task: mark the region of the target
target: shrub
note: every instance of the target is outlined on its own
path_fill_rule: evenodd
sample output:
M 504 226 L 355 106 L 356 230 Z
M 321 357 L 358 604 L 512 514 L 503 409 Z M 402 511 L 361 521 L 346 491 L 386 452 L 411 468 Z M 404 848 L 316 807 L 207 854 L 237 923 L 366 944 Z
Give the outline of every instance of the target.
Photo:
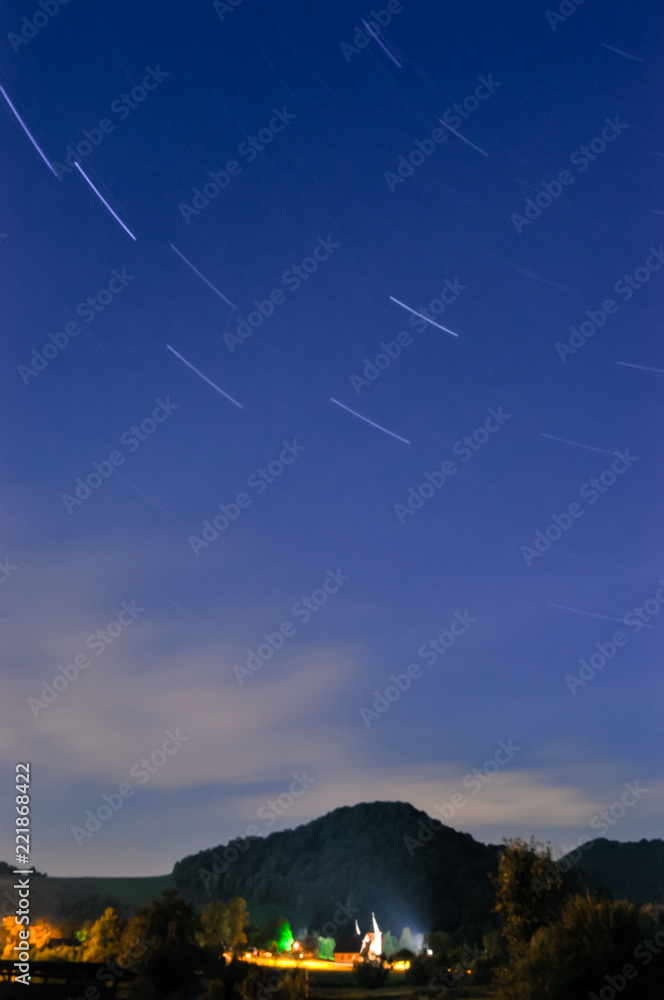
M 357 962 L 353 965 L 357 985 L 364 988 L 373 989 L 380 988 L 386 984 L 389 974 L 389 968 L 383 967 L 382 963 L 366 961 L 364 962 Z

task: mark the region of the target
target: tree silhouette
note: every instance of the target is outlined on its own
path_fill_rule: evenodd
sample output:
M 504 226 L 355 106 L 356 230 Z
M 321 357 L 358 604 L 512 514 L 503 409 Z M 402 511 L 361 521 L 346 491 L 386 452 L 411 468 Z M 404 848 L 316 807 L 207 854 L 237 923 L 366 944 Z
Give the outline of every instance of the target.
M 517 957 L 527 945 L 535 931 L 550 924 L 560 915 L 564 895 L 568 890 L 571 879 L 563 876 L 555 870 L 548 845 L 539 844 L 532 836 L 528 843 L 519 838 L 506 841 L 500 855 L 497 875 L 491 877 L 496 893 L 496 902 L 494 910 L 503 920 L 502 932 L 511 958 Z
M 141 927 L 150 942 L 141 964 L 144 979 L 158 998 L 185 996 L 198 991 L 200 983 L 199 973 L 205 968 L 206 956 L 199 942 L 204 933 L 201 921 L 193 906 L 184 899 L 176 890 L 164 890 L 161 898 L 139 911 L 137 924 Z

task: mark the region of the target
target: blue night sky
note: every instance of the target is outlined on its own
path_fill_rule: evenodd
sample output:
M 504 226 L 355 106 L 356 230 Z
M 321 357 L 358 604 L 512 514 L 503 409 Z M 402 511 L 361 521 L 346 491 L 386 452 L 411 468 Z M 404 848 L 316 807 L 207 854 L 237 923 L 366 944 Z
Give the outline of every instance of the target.
M 378 799 L 408 801 L 428 812 L 465 793 L 449 824 L 485 842 L 534 833 L 560 850 L 598 833 L 597 814 L 623 798 L 626 783 L 648 790 L 611 814 L 607 836 L 623 841 L 661 836 L 663 703 L 664 555 L 661 542 L 662 306 L 664 283 L 660 48 L 663 12 L 656 3 L 560 5 L 520 3 L 413 0 L 363 7 L 353 1 L 132 4 L 127 0 L 36 4 L 9 0 L 2 10 L 0 127 L 4 168 L 0 249 L 4 311 L 1 619 L 4 640 L 2 782 L 11 795 L 15 761 L 32 761 L 33 864 L 53 875 L 163 874 L 178 858 L 258 827 L 261 834 L 299 824 L 342 805 Z M 125 783 L 132 791 L 90 836 L 72 833 Z M 12 859 L 12 829 L 6 824 L 3 857 Z M 294 774 L 308 786 L 293 798 Z

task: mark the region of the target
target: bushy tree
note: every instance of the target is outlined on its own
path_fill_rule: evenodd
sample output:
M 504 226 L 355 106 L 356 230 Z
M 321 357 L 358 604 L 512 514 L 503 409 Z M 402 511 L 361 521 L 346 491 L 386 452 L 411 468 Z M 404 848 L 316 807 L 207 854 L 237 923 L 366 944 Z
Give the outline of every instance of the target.
M 2 918 L 0 922 L 0 958 L 15 960 L 16 956 L 15 947 L 25 940 L 20 936 L 20 932 L 25 926 L 17 924 L 14 916 Z M 31 922 L 28 929 L 30 933 L 30 946 L 33 951 L 33 956 L 38 951 L 44 950 L 50 938 L 60 936 L 58 929 L 52 925 L 47 920 L 40 918 Z
M 577 883 L 578 876 L 574 874 L 564 876 L 555 870 L 551 857 L 550 847 L 539 843 L 532 837 L 528 843 L 517 837 L 513 840 L 506 840 L 500 855 L 497 875 L 491 877 L 496 893 L 496 902 L 494 910 L 502 919 L 502 931 L 510 957 L 513 961 L 526 948 L 535 931 L 548 926 L 560 916 L 564 898 Z
M 163 998 L 197 992 L 199 984 L 198 972 L 205 967 L 205 953 L 199 943 L 203 933 L 201 921 L 193 906 L 174 890 L 164 890 L 161 898 L 139 911 L 137 922 L 150 942 L 140 964 L 143 980 L 157 997 Z
M 450 953 L 453 947 L 453 940 L 452 935 L 446 932 L 438 931 L 429 933 L 425 936 L 423 951 L 411 959 L 410 966 L 405 975 L 406 982 L 415 986 L 428 986 L 435 980 L 439 978 L 441 973 L 446 973 L 450 963 Z
M 144 912 L 147 919 L 147 930 L 151 938 L 160 943 L 178 945 L 185 944 L 196 947 L 202 928 L 200 919 L 192 904 L 188 903 L 175 889 L 165 889 L 160 898 L 152 902 L 149 906 L 139 913 Z
M 447 956 L 454 946 L 454 941 L 451 933 L 440 931 L 428 933 L 425 938 L 424 945 L 425 950 L 431 950 L 434 957 L 441 956 Z
M 390 931 L 384 931 L 382 935 L 382 941 L 383 953 L 387 956 L 391 958 L 395 952 L 399 951 L 399 941 Z
M 495 980 L 498 990 L 495 1000 L 586 1000 L 592 991 L 600 991 L 606 984 L 605 975 L 619 971 L 625 963 L 634 963 L 634 950 L 643 936 L 643 921 L 635 907 L 625 901 L 602 899 L 588 892 L 585 896 L 575 895 L 564 904 L 559 919 L 537 928 L 526 945 L 520 948 L 508 967 L 499 970 Z M 622 998 L 639 996 L 642 983 L 628 983 Z
M 204 946 L 213 954 L 218 957 L 223 956 L 223 952 L 230 946 L 231 935 L 228 905 L 221 901 L 213 901 L 206 905 L 201 914 L 201 922 L 203 931 L 201 940 Z
M 156 942 L 149 938 L 148 931 L 149 920 L 145 909 L 142 912 L 131 917 L 126 922 L 121 938 L 119 956 L 119 963 L 127 967 L 138 964 L 147 952 Z
M 109 907 L 98 920 L 93 923 L 80 950 L 82 960 L 92 962 L 103 962 L 117 960 L 122 950 L 122 941 L 126 922 L 116 914 L 113 908 Z
M 473 984 L 484 986 L 492 982 L 498 968 L 507 964 L 508 960 L 508 955 L 505 942 L 499 929 L 494 929 L 483 934 L 482 941 L 481 957 L 475 962 L 473 970 Z
M 408 984 L 415 986 L 426 986 L 432 981 L 436 974 L 439 967 L 438 962 L 434 961 L 433 957 L 425 954 L 419 954 L 411 961 L 410 966 L 405 973 L 405 979 Z
M 335 939 L 331 937 L 319 937 L 319 950 L 318 955 L 321 959 L 334 960 Z
M 246 930 L 249 925 L 249 919 L 244 899 L 236 898 L 227 903 L 214 901 L 206 905 L 201 915 L 202 932 L 200 941 L 206 953 L 205 969 L 207 976 L 215 978 L 220 977 L 226 964 L 225 952 L 229 950 L 235 955 L 248 943 Z
M 248 942 L 247 929 L 250 925 L 249 916 L 245 900 L 241 897 L 233 897 L 228 904 L 229 922 L 229 947 L 235 953 L 245 946 Z

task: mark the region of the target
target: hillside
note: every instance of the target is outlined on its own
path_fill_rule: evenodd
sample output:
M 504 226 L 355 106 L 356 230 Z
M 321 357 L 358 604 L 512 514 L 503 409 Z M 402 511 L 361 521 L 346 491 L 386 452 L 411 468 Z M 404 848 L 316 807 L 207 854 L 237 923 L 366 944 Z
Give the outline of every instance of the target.
M 615 898 L 626 899 L 637 905 L 648 902 L 664 904 L 664 841 L 660 839 L 623 843 L 599 838 L 591 842 L 573 867 L 582 870 L 592 886 L 609 892 Z
M 289 830 L 232 844 L 202 851 L 175 864 L 173 875 L 177 886 L 188 889 L 199 901 L 243 895 L 252 912 L 287 914 L 295 927 L 319 927 L 332 919 L 340 901 L 356 908 L 359 924 L 365 928 L 375 910 L 382 927 L 399 930 L 408 925 L 414 930 L 453 929 L 461 924 L 488 920 L 493 898 L 487 873 L 496 870 L 498 847 L 479 844 L 471 836 L 444 826 L 432 833 L 428 816 L 407 803 L 376 802 L 341 808 L 293 830 Z M 218 880 L 209 879 L 214 870 L 216 853 Z M 230 864 L 223 862 L 224 851 L 229 859 L 239 856 Z M 428 839 L 417 844 L 420 830 Z

